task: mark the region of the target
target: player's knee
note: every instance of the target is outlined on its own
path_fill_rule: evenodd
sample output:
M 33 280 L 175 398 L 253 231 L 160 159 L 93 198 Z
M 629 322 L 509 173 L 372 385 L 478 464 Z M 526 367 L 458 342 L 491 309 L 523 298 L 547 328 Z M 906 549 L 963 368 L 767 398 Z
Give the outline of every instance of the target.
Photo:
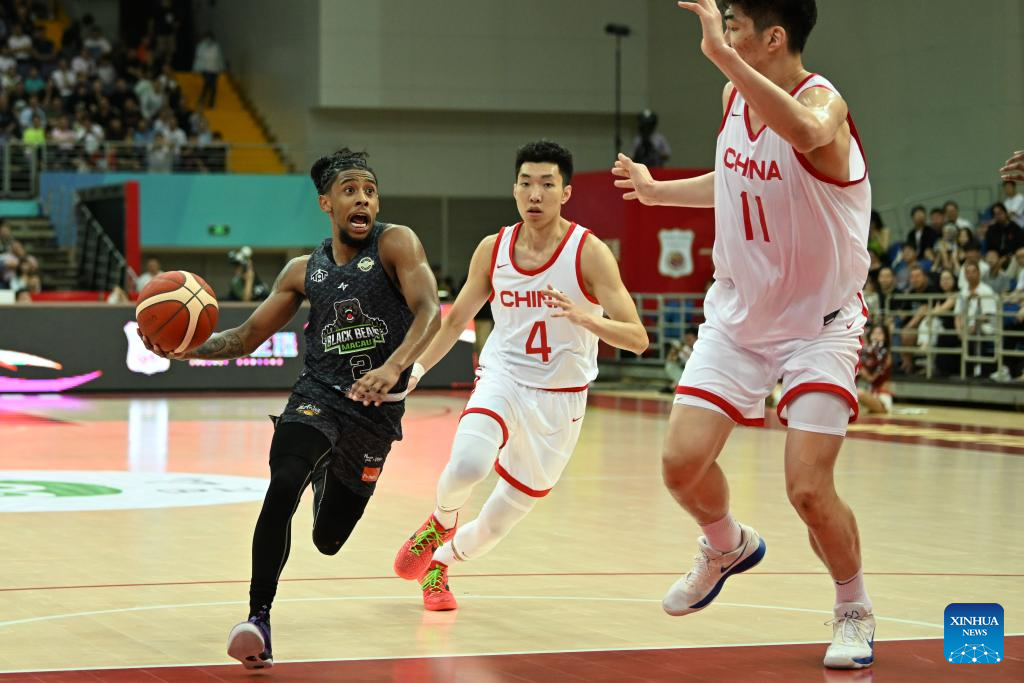
M 666 444 L 662 454 L 662 471 L 665 484 L 673 489 L 684 488 L 696 481 L 705 465 L 705 457 L 691 446 L 683 444 Z
M 287 470 L 277 471 L 272 473 L 268 488 L 266 495 L 268 499 L 274 499 L 295 500 L 301 493 L 306 482 L 306 474 L 301 472 Z
M 831 497 L 821 486 L 814 486 L 804 482 L 789 482 L 787 486 L 787 493 L 790 503 L 804 521 L 810 523 L 820 520 L 825 512 L 824 508 Z
M 455 456 L 447 466 L 450 476 L 461 483 L 475 483 L 481 481 L 487 477 L 493 465 L 493 459 L 486 457 L 479 457 L 478 454 L 462 453 Z

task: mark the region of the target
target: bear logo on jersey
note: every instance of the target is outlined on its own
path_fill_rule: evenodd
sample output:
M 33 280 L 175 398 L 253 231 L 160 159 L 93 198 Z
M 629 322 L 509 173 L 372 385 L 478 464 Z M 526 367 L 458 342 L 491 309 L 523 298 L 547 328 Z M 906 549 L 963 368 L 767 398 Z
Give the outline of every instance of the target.
M 658 268 L 660 274 L 667 277 L 676 278 L 684 277 L 693 273 L 694 269 L 692 250 L 695 235 L 693 230 L 674 228 L 659 231 L 660 253 Z
M 389 329 L 383 320 L 369 316 L 363 311 L 359 300 L 355 298 L 334 302 L 336 319 L 322 329 L 321 336 L 325 353 L 333 351 L 343 355 L 372 349 L 384 342 Z

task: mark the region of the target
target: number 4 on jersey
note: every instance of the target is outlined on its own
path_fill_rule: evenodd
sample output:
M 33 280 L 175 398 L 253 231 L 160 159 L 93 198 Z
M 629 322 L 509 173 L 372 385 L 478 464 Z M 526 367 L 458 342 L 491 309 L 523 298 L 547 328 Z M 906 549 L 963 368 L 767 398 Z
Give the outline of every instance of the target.
M 542 362 L 547 363 L 549 361 L 552 350 L 548 344 L 545 321 L 538 321 L 533 325 L 528 338 L 525 349 L 527 354 L 540 355 Z M 539 337 L 539 346 L 534 345 Z

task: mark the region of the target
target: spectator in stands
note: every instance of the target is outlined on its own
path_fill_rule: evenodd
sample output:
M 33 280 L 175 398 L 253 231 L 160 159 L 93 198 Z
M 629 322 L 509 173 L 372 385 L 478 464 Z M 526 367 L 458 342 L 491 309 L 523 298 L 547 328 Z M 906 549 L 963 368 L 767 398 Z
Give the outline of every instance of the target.
M 24 81 L 25 90 L 27 94 L 32 95 L 38 94 L 46 88 L 46 82 L 42 77 L 37 66 L 34 65 L 29 68 L 28 74 Z
M 87 110 L 80 110 L 74 127 L 78 144 L 83 146 L 85 152 L 89 157 L 97 153 L 104 140 L 105 134 L 101 126 L 94 122 Z
M 934 245 L 935 259 L 931 272 L 938 273 L 947 269 L 959 272 L 960 265 L 957 240 L 958 231 L 955 225 L 947 222 L 942 228 L 942 236 Z M 944 212 L 938 210 L 940 216 L 944 219 Z
M 132 136 L 132 141 L 137 147 L 148 148 L 155 140 L 155 134 L 151 127 L 146 119 L 141 119 Z
M 1015 254 L 1015 264 L 1018 273 L 1016 279 L 1014 288 L 1005 298 L 1006 307 L 1005 311 L 1013 317 L 1004 318 L 1004 351 L 1024 352 L 1024 336 L 1017 335 L 1024 335 L 1024 247 L 1020 247 Z M 1015 378 L 1019 381 L 1024 381 L 1024 357 L 1014 356 L 1004 356 L 1004 365 L 992 378 L 998 381 L 1009 381 Z
M 889 329 L 883 324 L 873 324 L 867 335 L 867 341 L 862 348 L 858 373 L 858 390 L 860 404 L 867 408 L 869 413 L 885 414 L 891 412 L 893 401 L 893 390 L 891 381 L 892 369 L 892 357 L 890 349 Z
M 147 81 L 139 81 L 140 84 L 147 83 L 149 87 L 143 87 L 140 93 L 138 89 L 139 85 L 136 86 L 140 104 L 141 111 L 144 118 L 152 121 L 155 116 L 162 110 L 166 103 L 166 99 L 164 95 L 164 85 L 159 81 Z
M 0 270 L 3 274 L 3 280 L 8 283 L 18 270 L 19 266 L 22 262 L 28 263 L 33 272 L 37 272 L 39 267 L 37 259 L 28 253 L 23 244 L 17 240 L 12 240 L 8 250 L 0 255 Z
M 29 96 L 27 105 L 21 109 L 18 115 L 19 122 L 22 128 L 28 127 L 32 122 L 34 118 L 39 118 L 40 122 L 45 126 L 47 121 L 45 110 L 41 107 L 38 95 L 33 94 Z
M 1024 247 L 1020 247 L 1015 253 L 1015 257 L 1008 271 L 1013 285 L 1011 289 L 1012 292 L 1024 295 Z
M 207 31 L 196 46 L 192 70 L 201 74 L 203 81 L 203 85 L 198 102 L 198 106 L 205 106 L 211 109 L 215 108 L 217 82 L 220 74 L 225 68 L 225 62 L 220 46 L 215 40 L 212 32 Z
M 12 28 L 11 33 L 7 40 L 7 46 L 10 48 L 11 54 L 19 63 L 28 63 L 33 57 L 33 44 L 32 37 L 25 33 L 23 26 L 19 24 L 15 24 Z
M 90 28 L 88 35 L 84 40 L 83 47 L 92 57 L 96 62 L 102 57 L 109 54 L 112 50 L 111 44 L 103 34 L 102 30 L 97 24 Z
M 951 270 L 943 270 L 939 278 L 939 292 L 945 296 L 934 305 L 931 311 L 931 322 L 928 328 L 920 328 L 918 337 L 920 346 L 934 345 L 941 349 L 952 349 L 960 347 L 960 340 L 956 333 L 953 315 L 959 296 L 956 278 Z M 935 368 L 939 374 L 948 376 L 959 373 L 959 354 L 935 354 Z
M 16 292 L 15 299 L 15 304 L 25 304 L 32 303 L 32 297 L 30 289 L 21 289 Z
M 109 92 L 113 89 L 117 76 L 117 71 L 115 66 L 109 56 L 104 55 L 98 60 L 96 72 L 97 77 L 102 86 L 103 92 Z
M 95 70 L 95 63 L 91 54 L 84 46 L 81 51 L 71 60 L 71 69 L 75 72 L 76 77 L 79 81 L 91 77 Z
M 169 140 L 163 135 L 157 134 L 147 154 L 147 164 L 149 172 L 154 173 L 169 173 L 173 170 L 174 158 L 174 150 Z
M 155 121 L 153 127 L 156 134 L 165 136 L 172 146 L 176 154 L 187 144 L 187 134 L 182 130 L 172 109 L 166 107 L 163 111 L 159 119 Z
M 1008 264 L 1011 257 L 1017 249 L 1024 245 L 1024 230 L 1016 223 L 1010 220 L 1006 206 L 1002 202 L 997 202 L 990 207 L 994 218 L 989 225 L 986 237 L 986 245 L 987 249 L 996 251 L 1003 260 L 1003 264 Z
M 26 148 L 26 154 L 38 147 L 44 146 L 46 142 L 46 130 L 39 116 L 32 116 L 30 124 L 23 128 L 22 141 Z
M 33 276 L 38 276 L 38 267 L 33 265 L 33 263 L 27 259 L 22 259 L 16 264 L 14 272 L 9 279 L 9 288 L 16 291 L 24 289 L 32 289 L 34 283 Z
M 910 272 L 915 266 L 919 266 L 927 272 L 931 267 L 931 261 L 926 259 L 924 260 L 919 260 L 917 249 L 911 240 L 903 244 L 900 255 L 893 267 L 897 283 L 897 288 L 901 291 L 906 291 L 910 286 Z
M 964 256 L 958 280 L 958 286 L 960 290 L 966 290 L 968 282 L 965 271 L 967 264 L 973 264 L 979 268 L 979 278 L 983 278 L 988 274 L 989 266 L 982 259 L 982 252 L 981 245 L 975 240 L 971 240 L 964 249 Z
M 870 214 L 869 227 L 868 248 L 872 253 L 876 254 L 881 261 L 885 263 L 888 256 L 888 251 L 890 246 L 891 232 L 888 228 L 884 226 L 881 216 L 877 211 L 872 210 Z
M 1018 225 L 1024 227 L 1024 195 L 1017 192 L 1016 182 L 1011 180 L 1003 181 L 1003 188 L 1004 196 L 1003 203 L 1009 215 L 1010 219 Z
M 0 73 L 5 73 L 12 67 L 18 67 L 18 62 L 12 55 L 10 48 L 5 44 L 0 49 Z
M 909 279 L 909 286 L 906 294 L 917 298 L 902 300 L 896 309 L 908 313 L 913 312 L 900 328 L 901 334 L 901 346 L 916 346 L 918 342 L 918 328 L 925 320 L 931 308 L 930 294 L 936 293 L 936 289 L 932 285 L 926 270 L 921 265 L 915 265 L 910 268 Z M 901 365 L 904 373 L 911 374 L 915 371 L 914 360 L 914 354 L 904 351 L 901 355 Z
M 147 258 L 144 272 L 138 278 L 136 284 L 137 291 L 141 291 L 155 277 L 164 272 L 158 259 L 154 257 Z
M 990 287 L 995 293 L 1000 295 L 1010 290 L 1011 286 L 1011 281 L 1010 276 L 1003 271 L 1003 261 L 998 252 L 994 249 L 990 249 L 985 256 L 985 262 L 989 266 L 988 273 L 982 277 L 982 281 Z
M 962 289 L 955 307 L 955 321 L 956 329 L 961 338 L 967 340 L 969 352 L 972 356 L 992 355 L 993 342 L 984 338 L 993 336 L 995 331 L 995 319 L 998 309 L 997 298 L 992 289 L 981 281 L 981 270 L 977 264 L 969 261 L 963 267 L 963 275 L 966 279 L 966 287 Z M 972 363 L 968 372 L 975 377 L 980 377 L 988 364 Z
M 892 305 L 891 297 L 899 293 L 896 287 L 896 281 L 894 271 L 889 267 L 882 267 L 877 274 L 878 294 L 882 310 L 887 317 Z M 886 324 L 892 322 L 886 318 Z
M 11 112 L 8 102 L 8 96 L 4 93 L 0 92 L 0 143 L 4 142 L 16 135 L 18 127 L 18 121 Z
M 911 244 L 915 247 L 918 259 L 926 259 L 930 261 L 934 259 L 933 246 L 940 236 L 926 221 L 927 214 L 924 206 L 917 205 L 911 211 L 912 226 L 908 232 L 906 242 Z
M 73 21 L 63 32 L 61 42 L 62 50 L 69 54 L 76 53 L 81 49 L 85 33 L 94 23 L 94 19 L 91 14 L 84 14 L 82 19 Z
M 56 90 L 58 95 L 62 98 L 69 98 L 73 93 L 77 84 L 78 76 L 76 72 L 71 68 L 66 59 L 60 59 L 56 69 L 50 75 L 50 80 Z
M 21 78 L 17 66 L 9 66 L 0 76 L 0 85 L 5 91 L 9 91 L 17 85 L 21 83 Z
M 173 60 L 177 49 L 177 35 L 181 24 L 174 7 L 174 0 L 162 0 L 152 19 L 152 32 L 155 36 L 154 53 L 158 60 Z
M 946 214 L 946 220 L 955 224 L 959 228 L 964 228 L 973 229 L 972 223 L 959 215 L 959 208 L 957 203 L 953 200 L 947 200 L 943 207 Z

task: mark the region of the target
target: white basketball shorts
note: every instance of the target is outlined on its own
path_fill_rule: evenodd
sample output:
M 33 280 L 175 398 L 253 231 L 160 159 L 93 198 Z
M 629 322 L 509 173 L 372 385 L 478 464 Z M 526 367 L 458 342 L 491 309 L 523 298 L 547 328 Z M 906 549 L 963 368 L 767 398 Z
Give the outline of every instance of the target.
M 548 494 L 560 477 L 571 456 L 580 435 L 587 399 L 587 390 L 568 392 L 543 390 L 524 386 L 499 373 L 489 372 L 481 374 L 462 415 L 478 413 L 493 417 L 501 426 L 504 440 L 494 467 L 499 475 L 515 488 L 533 497 L 542 497 Z
M 828 392 L 841 397 L 849 406 L 850 423 L 856 419 L 859 413 L 856 381 L 862 343 L 861 338 L 867 318 L 867 312 L 859 295 L 843 307 L 831 322 L 823 326 L 819 337 L 809 340 L 797 339 L 768 344 L 761 348 L 749 348 L 736 345 L 727 334 L 708 323 L 701 324 L 693 353 L 685 366 L 676 391 L 675 403 L 715 409 L 742 426 L 765 426 L 764 401 L 781 378 L 783 395 L 776 408 L 781 423 L 787 425 L 787 406 L 798 396 L 813 392 Z

